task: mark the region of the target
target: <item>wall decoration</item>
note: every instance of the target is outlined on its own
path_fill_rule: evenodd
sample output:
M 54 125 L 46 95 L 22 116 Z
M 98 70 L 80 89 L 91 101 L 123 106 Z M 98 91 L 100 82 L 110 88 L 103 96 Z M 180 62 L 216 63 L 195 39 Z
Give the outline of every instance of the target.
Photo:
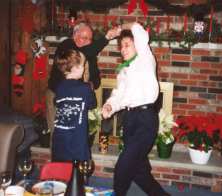
M 167 20 L 163 21 L 163 20 L 157 17 L 148 25 L 146 21 L 144 22 L 143 26 L 149 30 L 151 39 L 150 40 L 150 44 L 154 41 L 159 43 L 160 47 L 165 41 L 171 46 L 174 42 L 179 42 L 180 46 L 184 48 L 188 48 L 199 42 L 213 42 L 222 43 L 222 36 L 221 27 L 213 17 L 215 12 L 222 11 L 222 2 L 214 1 L 216 0 L 207 1 L 207 3 L 199 4 L 195 4 L 193 3 L 187 6 L 174 5 L 165 0 L 142 0 L 144 1 L 132 0 L 128 1 L 122 0 L 108 0 L 104 1 L 100 0 L 94 0 L 93 2 L 90 0 L 86 1 L 78 0 L 63 0 L 61 1 L 55 0 L 55 4 L 60 7 L 64 7 L 65 11 L 66 9 L 72 2 L 78 3 L 78 6 L 72 9 L 76 11 L 83 10 L 83 11 L 92 10 L 96 12 L 103 7 L 103 13 L 104 10 L 119 6 L 125 3 L 128 7 L 128 14 L 134 13 L 135 9 L 140 9 L 143 13 L 146 18 L 146 20 L 150 20 L 151 17 L 147 16 L 148 12 L 148 5 L 156 7 L 166 13 Z M 110 19 L 108 19 L 106 13 L 104 16 L 104 24 L 96 24 L 93 28 L 95 32 L 95 38 L 97 38 L 102 34 L 106 32 L 108 28 L 122 23 L 121 17 L 117 17 L 114 24 Z M 63 25 L 59 24 L 59 28 L 55 28 L 55 34 L 59 36 L 67 36 L 71 35 L 69 24 L 67 28 Z M 174 16 L 183 16 L 183 28 L 179 30 L 173 29 L 172 21 Z M 194 17 L 193 28 L 190 28 L 190 23 Z M 164 30 L 162 23 L 165 22 L 166 24 Z M 146 4 L 146 10 L 141 8 Z M 219 28 L 215 28 L 215 25 L 219 26 Z M 208 18 L 208 14 L 210 14 L 210 18 Z M 88 6 L 92 4 L 92 7 Z
M 24 80 L 25 82 L 24 76 L 25 68 L 27 61 L 27 54 L 24 50 L 20 49 L 16 54 L 16 62 L 14 66 L 14 71 L 12 76 L 12 80 L 13 92 L 18 96 L 22 96 L 22 95 L 24 91 Z
M 69 28 L 73 28 L 76 22 L 77 17 L 77 13 L 75 9 L 71 8 L 70 8 L 69 12 L 69 16 L 68 21 Z
M 214 8 L 212 5 L 211 8 L 210 18 L 209 27 L 209 40 L 211 40 L 212 31 L 213 27 L 213 18 L 214 12 Z
M 25 4 L 19 8 L 18 13 L 18 21 L 20 26 L 23 32 L 24 31 L 30 33 L 32 33 L 34 26 L 33 17 L 33 13 L 36 11 L 37 7 L 36 5 L 31 2 L 26 2 L 26 4 Z M 28 7 L 28 9 L 24 9 L 26 8 Z
M 46 49 L 43 44 L 43 40 L 42 38 L 38 38 L 34 40 L 33 41 L 31 47 L 34 57 L 38 57 L 39 59 L 40 55 L 42 55 L 46 53 Z
M 34 65 L 33 78 L 34 80 L 38 80 L 45 79 L 47 76 L 47 72 L 46 68 L 47 62 L 47 57 L 44 55 L 40 55 L 42 56 L 36 57 L 34 59 Z
M 146 0 L 130 0 L 129 4 L 128 5 L 128 13 L 131 14 L 136 8 L 137 3 L 139 3 L 139 6 L 142 11 L 144 15 L 144 17 L 146 17 L 148 13 L 148 6 L 145 1 Z
M 209 0 L 202 4 L 198 4 L 192 3 L 193 4 L 187 6 L 181 5 L 176 5 L 172 3 L 171 3 L 167 0 L 143 0 L 145 4 L 146 3 L 157 8 L 162 10 L 163 11 L 167 14 L 174 15 L 179 15 L 183 16 L 187 12 L 189 17 L 194 17 L 199 13 L 204 13 L 204 15 L 208 15 L 209 14 L 211 10 L 211 6 L 213 6 L 215 12 L 217 12 L 222 11 L 222 1 L 218 0 Z M 128 4 L 129 0 L 79 0 L 55 0 L 56 4 L 59 5 L 63 4 L 64 5 L 68 7 L 73 7 L 74 4 L 77 10 L 85 10 L 102 11 L 117 7 L 127 2 Z M 137 1 L 135 0 L 130 1 L 131 2 Z

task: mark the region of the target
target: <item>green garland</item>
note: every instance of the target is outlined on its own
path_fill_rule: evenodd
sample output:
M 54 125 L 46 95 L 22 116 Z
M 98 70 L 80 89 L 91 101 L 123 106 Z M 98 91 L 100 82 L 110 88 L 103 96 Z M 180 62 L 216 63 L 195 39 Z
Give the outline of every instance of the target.
M 156 25 L 156 21 L 151 21 L 148 17 L 144 24 L 144 26 L 145 30 L 148 26 L 150 29 L 150 43 L 154 42 L 158 42 L 159 46 L 163 46 L 163 42 L 168 42 L 169 47 L 173 44 L 177 42 L 179 42 L 180 47 L 185 48 L 189 48 L 193 46 L 195 44 L 201 42 L 209 42 L 222 43 L 222 33 L 220 25 L 218 24 L 216 20 L 213 20 L 213 25 L 212 29 L 213 29 L 211 36 L 209 38 L 209 31 L 207 30 L 206 29 L 202 35 L 195 34 L 194 31 L 189 29 L 185 34 L 183 30 L 179 31 L 170 29 L 169 32 L 165 32 L 157 34 L 155 31 Z M 209 26 L 209 19 L 205 21 L 206 26 Z
M 193 4 L 187 6 L 181 5 L 176 5 L 172 3 L 169 2 L 169 0 L 145 0 L 146 3 L 159 9 L 168 14 L 173 15 L 183 15 L 186 13 L 190 16 L 195 18 L 196 16 L 200 15 L 200 14 L 204 16 L 210 13 L 211 6 L 214 6 L 213 7 L 216 13 L 217 12 L 222 11 L 222 1 L 220 0 L 207 0 L 207 2 L 206 3 L 198 4 L 193 3 Z M 127 0 L 55 0 L 56 4 L 59 5 L 63 4 L 64 7 L 73 8 L 77 11 L 82 10 L 102 11 L 117 7 L 122 5 L 123 4 L 127 4 L 131 1 Z
M 154 42 L 158 42 L 158 45 L 161 46 L 163 45 L 163 42 L 167 42 L 170 48 L 173 43 L 179 42 L 180 47 L 185 48 L 189 48 L 195 44 L 201 42 L 203 42 L 208 43 L 206 42 L 222 43 L 222 32 L 221 25 L 217 23 L 217 21 L 213 19 L 212 28 L 213 30 L 210 36 L 208 30 L 207 30 L 206 29 L 202 35 L 198 35 L 194 33 L 192 29 L 188 29 L 188 31 L 184 33 L 184 31 L 177 31 L 169 28 L 169 32 L 164 32 L 157 34 L 155 30 L 157 21 L 151 21 L 149 17 L 147 17 L 147 18 L 143 25 L 145 29 L 148 27 L 150 28 L 150 43 Z M 109 21 L 107 26 L 99 25 L 94 26 L 94 38 L 96 39 L 102 35 L 104 35 L 106 31 L 112 27 L 114 25 L 116 25 L 124 23 L 123 20 L 118 18 L 118 20 L 114 21 Z M 61 27 L 57 25 L 59 24 L 55 23 L 53 31 L 53 35 L 55 35 L 59 37 L 66 36 L 71 36 L 73 30 L 69 28 L 67 24 L 66 25 L 65 23 L 63 27 Z M 44 37 L 48 35 L 50 35 L 50 30 L 46 29 L 41 29 L 41 32 L 33 32 L 32 35 L 32 39 L 36 38 L 37 37 Z M 209 18 L 205 18 L 207 19 L 203 19 L 207 28 L 208 29 L 210 23 Z

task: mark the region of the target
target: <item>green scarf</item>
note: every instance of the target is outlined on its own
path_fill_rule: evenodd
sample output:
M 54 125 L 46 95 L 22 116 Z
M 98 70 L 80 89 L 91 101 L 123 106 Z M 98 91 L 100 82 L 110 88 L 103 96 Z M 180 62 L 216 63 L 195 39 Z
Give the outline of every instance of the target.
M 136 58 L 137 54 L 135 55 L 131 58 L 130 59 L 125 61 L 117 66 L 116 71 L 118 72 L 125 67 L 128 67 L 131 62 Z

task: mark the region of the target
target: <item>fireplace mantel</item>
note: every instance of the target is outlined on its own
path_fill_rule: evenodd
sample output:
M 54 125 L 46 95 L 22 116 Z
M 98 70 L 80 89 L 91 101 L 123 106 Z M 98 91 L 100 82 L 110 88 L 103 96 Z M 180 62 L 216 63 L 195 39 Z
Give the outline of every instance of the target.
M 191 48 L 200 49 L 222 49 L 222 44 L 218 43 L 213 43 L 209 42 L 207 43 L 198 43 L 192 46 Z M 59 43 L 68 38 L 67 36 L 59 37 L 61 36 L 46 36 L 45 39 L 45 41 L 50 42 Z M 175 43 L 171 43 L 170 47 L 173 48 L 180 48 L 179 42 L 173 42 Z M 165 41 L 163 41 L 161 45 L 161 47 L 169 47 L 169 43 Z M 153 42 L 149 45 L 151 45 L 151 47 L 159 47 L 159 43 L 157 42 Z M 117 41 L 116 40 L 112 40 L 108 43 L 111 45 L 117 45 Z

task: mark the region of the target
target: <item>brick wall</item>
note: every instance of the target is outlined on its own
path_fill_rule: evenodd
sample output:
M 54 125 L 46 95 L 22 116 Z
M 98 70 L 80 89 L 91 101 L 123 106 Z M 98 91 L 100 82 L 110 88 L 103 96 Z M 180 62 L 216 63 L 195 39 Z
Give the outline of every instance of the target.
M 217 113 L 222 114 L 222 45 L 219 43 L 219 48 L 211 49 L 209 44 L 205 44 L 201 47 L 193 47 L 189 49 L 184 49 L 178 46 L 174 47 L 166 45 L 161 47 L 152 45 L 152 49 L 156 58 L 158 66 L 158 77 L 160 81 L 174 82 L 173 112 L 175 116 L 182 115 Z M 122 20 L 125 22 L 137 20 L 144 24 L 146 20 L 138 7 L 131 15 L 128 15 L 127 4 L 124 4 L 117 8 L 112 9 L 105 13 L 81 12 L 78 13 L 79 17 L 87 19 L 94 27 L 102 26 L 107 22 Z M 109 45 L 101 52 L 98 59 L 101 76 L 107 78 L 115 78 L 115 66 L 122 61 L 120 55 L 117 45 Z M 167 20 L 170 20 L 170 28 L 174 28 L 179 29 L 183 28 L 183 16 L 167 16 L 160 10 L 149 6 L 149 13 L 148 17 L 152 20 L 160 20 L 160 32 L 166 31 L 167 25 Z M 218 21 L 222 22 L 222 13 L 218 12 L 214 16 Z M 193 28 L 193 19 L 189 18 L 188 28 Z M 59 11 L 57 16 L 60 16 Z M 183 2 L 187 3 L 189 2 L 185 1 Z
M 160 81 L 165 81 L 174 82 L 173 112 L 176 116 L 181 115 L 193 114 L 222 113 L 222 49 L 221 44 L 215 46 L 219 47 L 212 49 L 210 44 L 204 44 L 200 47 L 194 47 L 190 49 L 184 49 L 177 46 L 161 46 L 151 44 L 151 46 L 156 58 L 158 66 L 158 77 Z M 182 168 L 170 166 L 161 166 L 152 164 L 154 177 L 163 184 L 171 185 L 174 184 L 180 188 L 198 186 L 204 186 L 216 191 L 218 186 L 221 192 L 222 176 L 221 172 L 216 174 L 211 172 L 194 170 L 186 168 L 186 165 Z M 127 13 L 127 4 L 117 7 L 105 13 L 81 12 L 78 13 L 80 18 L 86 18 L 91 22 L 93 26 L 103 25 L 105 20 L 112 21 L 123 19 L 124 22 L 137 20 L 143 23 L 145 20 L 141 12 L 138 8 L 129 16 Z M 115 68 L 117 64 L 121 62 L 120 54 L 116 44 L 109 44 L 100 54 L 98 58 L 99 67 L 101 72 L 101 76 L 107 78 L 115 78 Z M 170 16 L 164 15 L 162 11 L 150 7 L 149 16 L 153 21 L 160 17 L 161 23 L 161 27 L 160 32 L 165 31 L 167 26 L 166 22 L 170 17 L 170 27 L 182 28 L 183 17 L 175 16 Z M 113 169 L 116 160 L 105 160 L 109 156 L 100 155 L 93 157 L 96 164 L 96 169 L 93 175 L 105 177 L 113 177 Z M 39 167 L 44 163 L 50 160 L 50 156 L 49 149 L 40 151 L 32 151 L 32 158 Z M 217 18 L 222 20 L 222 13 L 217 13 Z M 189 19 L 189 28 L 192 28 L 192 19 Z M 52 54 L 54 49 L 50 48 Z M 50 67 L 53 62 L 50 60 Z
M 193 48 L 189 49 L 162 47 L 151 47 L 157 60 L 158 68 L 158 76 L 160 81 L 174 82 L 173 114 L 178 115 L 186 115 L 204 113 L 204 114 L 211 113 L 222 113 L 222 57 L 221 59 L 222 49 L 211 49 L 207 48 L 197 49 Z M 117 46 L 107 46 L 99 56 L 99 66 L 103 77 L 111 78 L 115 78 L 115 68 L 120 59 Z
M 176 47 L 167 45 L 159 46 L 156 44 L 151 46 L 157 61 L 158 69 L 158 77 L 160 81 L 167 81 L 175 83 L 174 84 L 173 112 L 175 116 L 181 115 L 196 114 L 218 113 L 222 114 L 222 44 L 217 44 L 218 48 L 211 49 L 208 44 L 198 48 L 184 49 L 177 46 Z M 78 17 L 87 20 L 92 24 L 93 28 L 97 27 L 101 27 L 110 23 L 122 20 L 125 22 L 136 21 L 136 20 L 144 24 L 146 21 L 138 5 L 132 14 L 128 15 L 127 3 L 116 8 L 110 9 L 112 10 L 97 13 L 89 11 L 78 12 Z M 115 66 L 122 61 L 120 55 L 117 45 L 109 45 L 101 52 L 98 58 L 99 66 L 102 77 L 111 78 L 115 78 Z M 167 32 L 167 26 L 171 29 L 183 29 L 184 16 L 179 16 L 167 15 L 162 11 L 155 8 L 149 5 L 149 9 L 148 18 L 153 21 L 160 21 L 160 32 Z M 26 89 L 24 95 L 18 98 L 13 96 L 12 104 L 16 109 L 17 105 L 24 108 L 28 107 L 31 112 L 31 104 L 26 104 L 28 101 L 33 103 L 35 97 L 34 92 L 39 92 L 38 90 L 33 91 L 33 96 L 29 95 L 31 91 Z M 61 17 L 68 17 L 68 13 L 61 12 L 61 8 L 57 7 L 56 11 L 57 15 L 58 24 L 64 24 L 64 20 L 61 21 Z M 33 81 L 30 76 L 33 71 L 29 71 L 25 76 L 26 86 L 30 89 L 28 83 Z M 214 19 L 216 19 L 220 25 L 222 22 L 222 12 L 214 13 Z M 193 29 L 193 18 L 188 18 L 188 29 Z M 189 0 L 174 1 L 173 2 L 187 5 L 192 2 Z M 42 86 L 41 91 L 44 91 L 47 85 L 47 80 L 37 86 Z M 205 3 L 205 0 L 199 0 L 194 3 Z M 52 62 L 50 59 L 48 72 L 49 74 Z M 30 42 L 28 47 L 31 53 Z M 156 27 L 153 28 L 156 32 Z M 39 27 L 42 25 L 36 25 Z
M 185 189 L 189 189 L 193 187 L 200 187 L 204 188 L 209 189 L 214 192 L 222 192 L 222 174 L 221 169 L 217 166 L 212 165 L 212 163 L 204 166 L 192 164 L 181 159 L 179 159 L 175 162 L 163 159 L 159 160 L 155 158 L 151 158 L 152 172 L 153 176 L 163 185 L 171 186 L 172 185 L 177 186 L 181 190 Z M 95 163 L 95 169 L 93 175 L 98 177 L 113 178 L 113 173 L 116 162 L 118 155 L 113 155 L 97 153 L 93 153 L 92 157 Z M 43 164 L 50 161 L 50 150 L 48 149 L 40 148 L 36 147 L 32 147 L 32 160 L 34 160 L 37 167 L 41 169 Z M 180 157 L 188 156 L 186 151 L 186 153 Z

